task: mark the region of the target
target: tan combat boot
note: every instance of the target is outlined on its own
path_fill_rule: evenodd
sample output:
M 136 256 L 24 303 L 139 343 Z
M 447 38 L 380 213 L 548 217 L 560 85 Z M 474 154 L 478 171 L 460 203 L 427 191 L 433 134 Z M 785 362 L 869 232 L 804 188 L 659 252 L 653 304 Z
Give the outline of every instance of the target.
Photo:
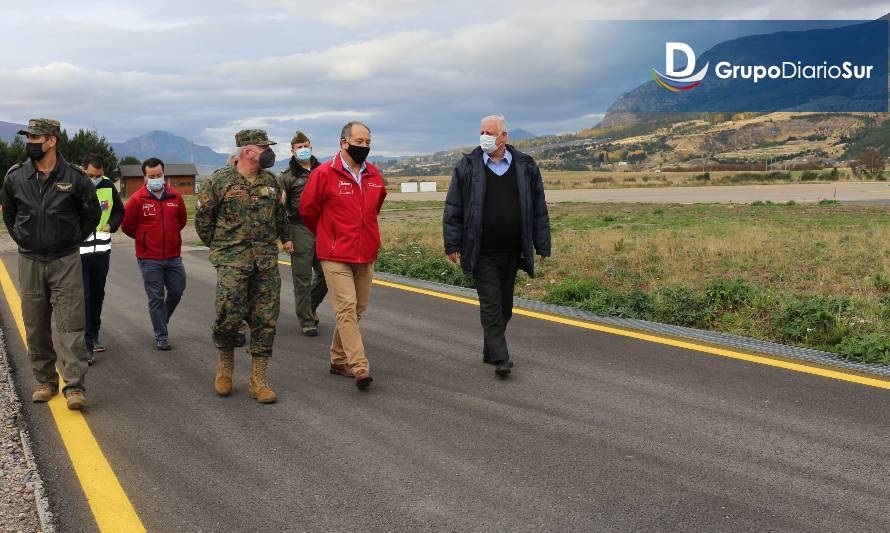
M 47 383 L 41 383 L 32 395 L 32 401 L 36 403 L 40 403 L 47 402 L 57 393 L 57 389 L 51 384 Z
M 255 398 L 260 403 L 273 403 L 277 401 L 277 394 L 268 386 L 267 379 L 267 370 L 269 361 L 269 357 L 252 357 L 251 370 L 248 393 L 251 398 Z
M 216 393 L 221 396 L 227 396 L 231 393 L 232 385 L 232 378 L 234 367 L 234 350 L 230 348 L 228 349 L 220 349 L 219 358 L 215 379 L 214 386 Z

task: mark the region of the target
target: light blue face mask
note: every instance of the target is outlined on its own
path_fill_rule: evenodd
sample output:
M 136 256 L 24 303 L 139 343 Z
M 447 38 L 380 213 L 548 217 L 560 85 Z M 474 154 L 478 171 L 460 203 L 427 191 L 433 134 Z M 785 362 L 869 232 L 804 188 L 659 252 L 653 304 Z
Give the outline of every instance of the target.
M 304 147 L 296 150 L 295 157 L 300 161 L 304 162 L 310 160 L 312 153 L 311 147 Z
M 147 188 L 152 192 L 158 192 L 164 188 L 165 180 L 164 176 L 156 178 L 149 178 L 147 181 Z

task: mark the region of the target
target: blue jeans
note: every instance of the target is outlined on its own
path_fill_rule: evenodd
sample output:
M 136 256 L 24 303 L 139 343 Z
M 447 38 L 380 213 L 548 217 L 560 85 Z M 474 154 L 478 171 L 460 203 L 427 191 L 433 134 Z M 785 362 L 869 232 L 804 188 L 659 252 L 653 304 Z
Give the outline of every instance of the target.
M 143 277 L 144 286 L 148 300 L 149 312 L 154 332 L 155 341 L 168 341 L 167 325 L 186 288 L 186 275 L 181 257 L 177 257 L 169 260 L 139 259 L 138 263 Z

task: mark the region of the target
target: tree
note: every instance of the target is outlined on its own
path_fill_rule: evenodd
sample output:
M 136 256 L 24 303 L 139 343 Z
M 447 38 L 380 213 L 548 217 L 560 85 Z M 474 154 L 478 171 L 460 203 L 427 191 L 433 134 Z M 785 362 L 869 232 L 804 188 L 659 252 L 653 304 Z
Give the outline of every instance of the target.
M 885 161 L 880 152 L 874 148 L 868 148 L 855 160 L 851 163 L 855 172 L 865 172 L 871 174 L 880 174 L 884 169 Z
M 0 140 L 0 182 L 6 174 L 9 168 L 15 164 L 26 160 L 25 146 L 22 138 L 17 136 L 13 142 L 8 144 Z
M 114 151 L 104 137 L 100 136 L 95 130 L 88 130 L 80 129 L 69 141 L 67 133 L 64 129 L 59 138 L 59 152 L 71 163 L 80 164 L 83 158 L 89 154 L 97 154 L 102 157 L 105 164 L 105 175 L 114 181 L 118 180 L 120 176 L 118 161 Z
M 142 161 L 134 156 L 129 155 L 122 158 L 119 162 L 119 166 L 126 165 L 141 165 Z

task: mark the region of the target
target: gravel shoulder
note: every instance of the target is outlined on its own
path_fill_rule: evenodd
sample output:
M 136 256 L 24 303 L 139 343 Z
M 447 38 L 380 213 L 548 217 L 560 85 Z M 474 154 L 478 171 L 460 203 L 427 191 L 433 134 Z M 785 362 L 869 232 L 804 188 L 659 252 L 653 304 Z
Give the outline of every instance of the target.
M 0 326 L 0 532 L 29 532 L 42 531 L 47 533 L 53 530 L 47 504 L 43 496 L 43 484 L 30 450 L 29 439 L 24 418 L 12 375 L 14 371 L 9 364 L 7 355 L 5 331 Z

